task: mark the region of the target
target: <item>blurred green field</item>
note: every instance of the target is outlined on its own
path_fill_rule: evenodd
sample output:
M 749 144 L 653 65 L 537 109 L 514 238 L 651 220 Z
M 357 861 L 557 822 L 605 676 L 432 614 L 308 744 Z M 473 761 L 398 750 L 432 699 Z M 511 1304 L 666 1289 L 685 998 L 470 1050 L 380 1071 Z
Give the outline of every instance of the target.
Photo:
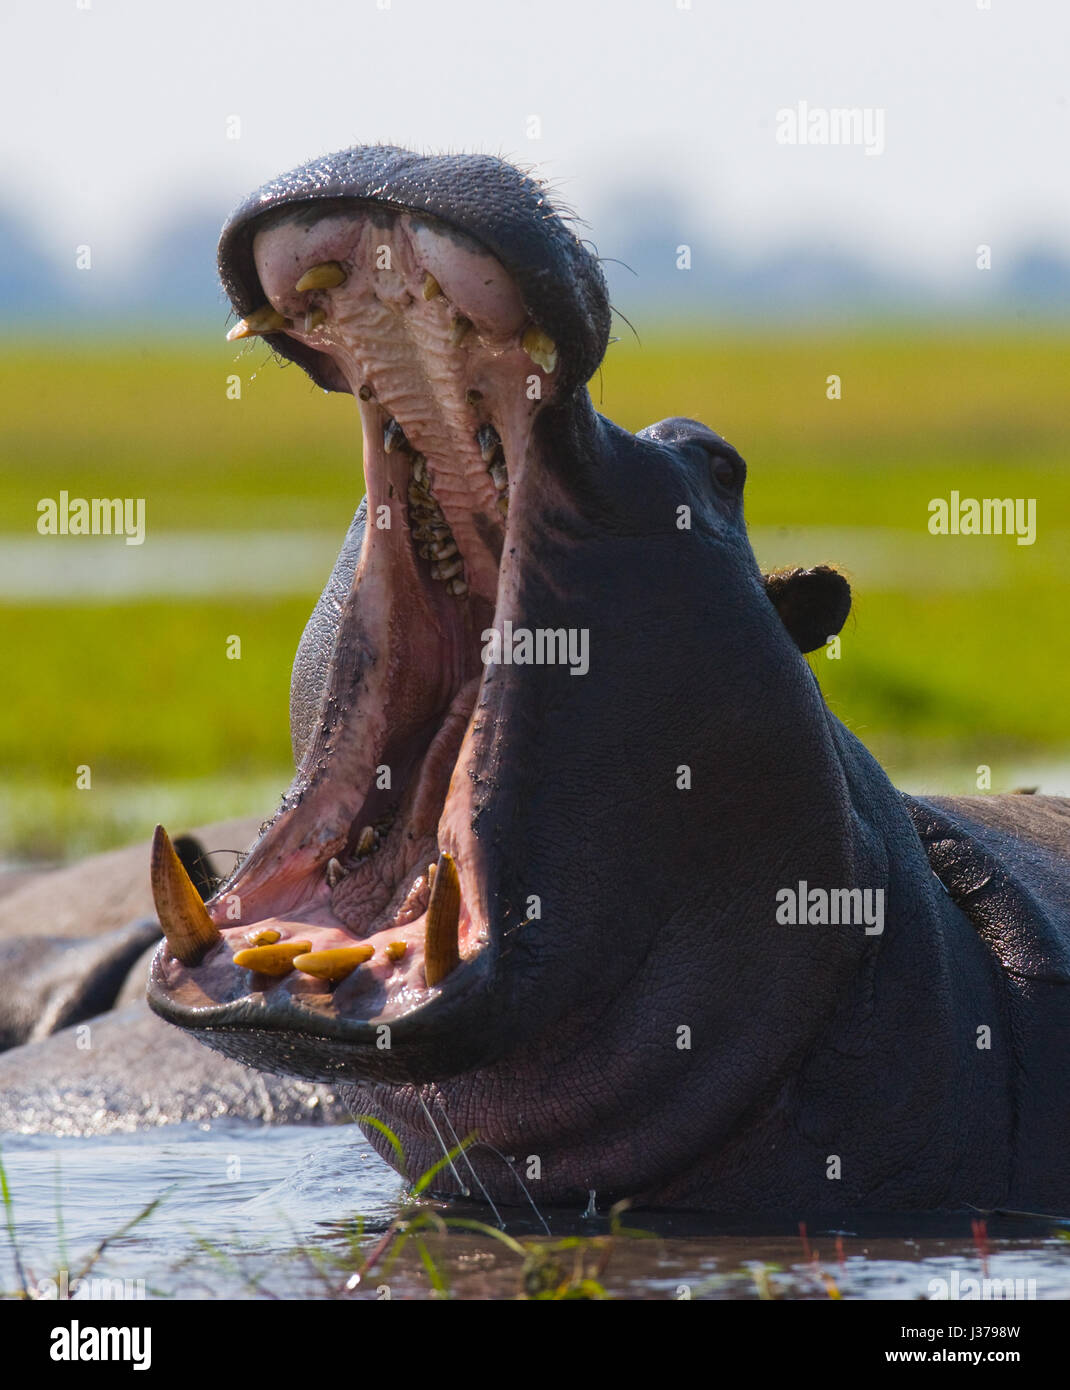
M 994 790 L 1012 785 L 1031 769 L 1070 764 L 1066 577 L 1070 534 L 1070 336 L 991 324 L 983 328 L 739 333 L 710 338 L 666 333 L 615 342 L 591 388 L 598 408 L 633 430 L 667 415 L 695 415 L 733 440 L 750 462 L 746 508 L 760 560 L 839 561 L 837 537 L 905 531 L 938 548 L 930 580 L 904 547 L 901 571 L 864 585 L 855 575 L 855 602 L 839 661 L 812 658 L 832 706 L 901 781 L 972 791 L 977 764 L 991 765 Z M 239 813 L 267 815 L 288 780 L 287 695 L 292 654 L 316 592 L 255 600 L 225 597 L 60 603 L 0 600 L 0 637 L 5 655 L 0 693 L 0 858 L 66 858 L 146 833 L 157 815 L 188 823 Z M 358 418 L 351 399 L 319 393 L 296 368 L 276 366 L 263 348 L 133 341 L 121 344 L 38 344 L 0 351 L 0 538 L 34 536 L 39 498 L 144 496 L 149 539 L 163 531 L 323 531 L 340 541 L 361 492 Z M 965 495 L 1037 498 L 1037 544 L 1018 548 L 1010 538 L 928 539 L 927 502 L 956 488 Z M 75 767 L 92 768 L 92 790 L 75 790 Z M 225 659 L 230 634 L 242 636 L 242 660 Z M 842 400 L 825 398 L 830 373 L 842 379 Z M 984 570 L 993 548 L 999 552 L 998 583 Z M 241 400 L 226 398 L 230 376 L 240 378 Z

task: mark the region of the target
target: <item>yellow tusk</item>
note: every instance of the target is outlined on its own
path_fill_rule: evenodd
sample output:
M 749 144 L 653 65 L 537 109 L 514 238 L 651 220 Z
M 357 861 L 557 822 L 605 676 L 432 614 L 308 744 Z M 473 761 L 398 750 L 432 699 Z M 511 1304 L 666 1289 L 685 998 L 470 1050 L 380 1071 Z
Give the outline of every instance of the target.
M 303 293 L 310 290 L 329 289 L 341 286 L 347 280 L 347 273 L 338 261 L 329 261 L 312 267 L 303 274 L 294 287 L 297 293 Z
M 425 925 L 425 975 L 428 986 L 433 987 L 446 978 L 460 963 L 458 940 L 459 913 L 461 901 L 459 879 L 454 859 L 450 854 L 443 852 L 438 859 Z
M 157 824 L 152 841 L 150 876 L 153 896 L 162 930 L 172 954 L 185 965 L 192 966 L 198 964 L 209 949 L 221 939 L 221 933 L 209 915 L 201 898 L 177 854 L 165 829 Z
M 226 334 L 227 341 L 232 341 L 248 337 L 275 332 L 288 326 L 291 322 L 269 304 L 265 305 L 247 316 Z
M 311 951 L 311 943 L 305 940 L 280 942 L 241 950 L 234 954 L 233 963 L 242 968 L 246 968 L 265 975 L 280 976 L 290 973 L 294 967 L 294 958 Z
M 345 978 L 357 968 L 371 959 L 374 954 L 374 948 L 368 944 L 352 947 L 334 948 L 312 953 L 301 954 L 294 959 L 294 966 L 298 971 L 323 980 L 335 982 Z
M 548 374 L 552 374 L 557 364 L 557 346 L 550 337 L 535 325 L 531 325 L 525 332 L 521 341 L 521 345 L 530 358 Z

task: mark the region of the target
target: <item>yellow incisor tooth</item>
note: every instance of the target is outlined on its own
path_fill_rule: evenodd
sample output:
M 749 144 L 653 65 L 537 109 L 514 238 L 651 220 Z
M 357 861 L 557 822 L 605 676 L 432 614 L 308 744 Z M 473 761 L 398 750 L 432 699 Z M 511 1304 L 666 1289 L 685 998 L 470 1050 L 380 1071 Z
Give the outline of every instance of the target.
M 395 941 L 389 943 L 385 948 L 385 954 L 392 963 L 398 963 L 403 959 L 407 952 L 408 947 L 406 941 Z
M 161 927 L 172 954 L 182 963 L 190 966 L 198 964 L 209 948 L 221 939 L 221 933 L 209 915 L 201 898 L 177 854 L 167 833 L 161 825 L 157 825 L 152 842 L 150 875 L 153 896 Z
M 298 971 L 327 981 L 337 981 L 345 978 L 359 966 L 365 963 L 373 957 L 374 949 L 370 944 L 352 947 L 334 948 L 300 955 L 295 958 L 293 964 Z
M 316 307 L 306 312 L 304 319 L 304 333 L 310 334 L 323 323 L 326 321 L 327 315 L 325 310 L 320 307 Z
M 301 293 L 311 290 L 335 288 L 343 284 L 348 275 L 338 261 L 328 261 L 312 267 L 303 274 L 294 287 L 296 292 Z
M 442 852 L 436 867 L 425 926 L 425 976 L 429 988 L 437 985 L 455 969 L 460 961 L 458 941 L 459 914 L 461 901 L 459 879 L 454 859 L 450 854 Z
M 266 304 L 249 315 L 227 333 L 227 341 L 231 341 L 257 335 L 279 331 L 288 325 L 290 321 L 269 304 Z
M 557 349 L 553 340 L 535 325 L 531 325 L 524 333 L 521 345 L 530 358 L 546 372 L 551 375 L 555 369 L 557 361 Z
M 255 947 L 274 944 L 281 939 L 281 934 L 277 929 L 265 928 L 247 933 L 246 940 L 250 947 Z
M 425 301 L 429 301 L 442 293 L 440 284 L 434 276 L 429 272 L 425 272 L 425 275 L 422 288 L 422 295 Z
M 258 946 L 238 951 L 233 958 L 233 963 L 240 967 L 249 969 L 259 973 L 274 976 L 281 976 L 289 973 L 294 969 L 294 959 L 311 951 L 311 943 L 306 940 L 281 942 Z

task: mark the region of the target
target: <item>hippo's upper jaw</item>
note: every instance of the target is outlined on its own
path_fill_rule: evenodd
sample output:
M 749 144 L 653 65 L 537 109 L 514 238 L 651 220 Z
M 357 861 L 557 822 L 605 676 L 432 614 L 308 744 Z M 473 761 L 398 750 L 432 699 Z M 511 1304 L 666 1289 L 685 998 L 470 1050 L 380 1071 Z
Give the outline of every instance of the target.
M 264 1064 L 262 1031 L 332 1040 L 331 1049 L 289 1050 L 292 1069 L 307 1075 L 441 1076 L 469 1064 L 493 1045 L 485 1018 L 447 1023 L 485 985 L 503 934 L 492 929 L 483 846 L 475 832 L 474 790 L 488 776 L 502 732 L 492 665 L 484 665 L 485 635 L 518 588 L 508 514 L 521 504 L 537 457 L 532 424 L 549 401 L 568 401 L 597 365 L 605 346 L 609 311 L 599 266 L 551 210 L 539 185 L 496 159 L 472 157 L 425 159 L 394 149 L 358 149 L 318 162 L 264 189 L 233 215 L 220 242 L 220 274 L 244 320 L 231 337 L 260 333 L 325 386 L 357 397 L 363 426 L 367 525 L 347 542 L 353 573 L 312 618 L 295 669 L 292 723 L 298 774 L 276 818 L 207 910 L 221 933 L 211 948 L 159 953 L 149 996 L 155 1010 L 182 1026 L 213 1030 L 212 1042 Z M 308 957 L 360 945 L 372 953 L 358 968 L 354 956 L 277 964 L 271 958 L 290 942 L 305 942 Z M 161 851 L 157 872 L 167 877 L 169 858 Z

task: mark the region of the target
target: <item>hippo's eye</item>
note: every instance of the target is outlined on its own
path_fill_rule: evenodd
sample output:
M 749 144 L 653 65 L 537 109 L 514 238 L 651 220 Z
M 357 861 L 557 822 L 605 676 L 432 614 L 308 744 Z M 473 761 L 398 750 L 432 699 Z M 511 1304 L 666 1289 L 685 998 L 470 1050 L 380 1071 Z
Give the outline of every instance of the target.
M 741 457 L 733 451 L 732 453 L 718 452 L 712 454 L 710 461 L 710 469 L 713 482 L 721 489 L 737 493 L 742 487 L 745 477 L 745 465 Z

